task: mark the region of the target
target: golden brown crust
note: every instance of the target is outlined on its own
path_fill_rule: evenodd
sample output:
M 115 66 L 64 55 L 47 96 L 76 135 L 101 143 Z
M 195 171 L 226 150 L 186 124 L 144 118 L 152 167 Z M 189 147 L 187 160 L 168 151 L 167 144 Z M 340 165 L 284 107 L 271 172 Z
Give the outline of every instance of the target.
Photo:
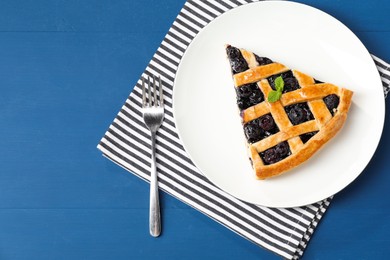
M 314 120 L 311 120 L 298 125 L 292 126 L 289 127 L 277 133 L 259 141 L 255 143 L 251 144 L 257 151 L 259 153 L 265 151 L 265 150 L 274 146 L 282 142 L 305 133 L 311 132 L 319 130 L 317 124 Z
M 245 84 L 256 82 L 260 80 L 268 77 L 275 74 L 284 72 L 288 70 L 290 70 L 282 64 L 276 63 L 272 63 L 267 65 L 254 67 L 249 69 L 245 71 L 234 75 L 233 78 L 236 87 L 239 87 Z
M 248 108 L 244 110 L 243 111 L 241 114 L 243 123 L 246 123 L 250 121 L 268 113 L 269 113 L 269 106 L 265 101 L 254 106 Z
M 323 97 L 332 94 L 337 94 L 339 97 L 341 89 L 334 85 L 327 83 L 317 84 L 309 85 L 293 91 L 283 94 L 280 100 L 282 106 L 286 106 L 302 102 L 311 101 L 308 103 L 314 102 L 313 105 L 317 107 L 312 109 L 314 111 L 322 111 L 324 107 L 324 103 L 320 101 Z M 266 106 L 267 102 L 262 102 L 257 105 L 244 110 L 243 110 L 242 114 L 243 122 L 246 123 L 267 113 L 268 111 Z M 262 80 L 261 83 L 262 86 L 260 87 L 263 92 L 265 96 L 267 96 L 272 87 L 266 87 L 265 84 L 268 84 L 267 80 Z M 330 113 L 327 115 L 321 115 L 329 119 Z M 322 106 L 317 103 L 322 103 Z
M 326 143 L 338 133 L 341 128 L 342 128 L 347 117 L 346 110 L 347 112 L 351 104 L 352 96 L 352 91 L 345 90 L 340 98 L 340 104 L 339 109 L 333 118 L 315 135 L 306 143 L 302 146 L 299 152 L 295 153 L 280 161 L 274 164 L 268 165 L 260 165 L 254 168 L 257 179 L 266 179 L 274 176 L 279 175 L 303 163 L 321 148 Z
M 296 70 L 292 70 L 294 76 L 303 88 L 304 87 L 310 85 L 315 84 L 315 80 L 311 77 L 308 75 L 303 73 Z
M 251 160 L 255 174 L 258 179 L 265 179 L 279 175 L 301 164 L 307 160 L 340 131 L 345 122 L 351 103 L 353 92 L 344 88 L 340 88 L 332 84 L 326 83 L 320 83 L 316 84 L 314 78 L 298 71 L 292 70 L 294 76 L 297 80 L 301 88 L 290 92 L 284 93 L 278 101 L 272 103 L 265 101 L 241 111 L 242 123 L 244 124 L 269 113 L 271 114 L 279 130 L 278 132 L 252 144 L 248 144 L 248 154 Z M 266 65 L 259 66 L 253 53 L 245 50 L 240 49 L 241 53 L 248 64 L 249 69 L 241 73 L 233 75 L 235 87 L 239 87 L 245 84 L 256 82 L 266 100 L 267 98 L 268 94 L 272 89 L 267 80 L 268 77 L 277 74 L 290 70 L 290 69 L 282 64 L 276 62 Z M 314 119 L 297 125 L 292 125 L 284 108 L 292 104 L 307 102 Z M 260 157 L 260 153 L 284 141 L 288 142 L 291 153 L 289 156 L 274 164 L 266 165 Z M 332 114 L 328 109 L 323 98 L 331 94 L 336 94 L 339 98 L 339 104 L 336 111 Z M 318 132 L 305 143 L 302 142 L 300 135 L 314 131 Z
M 286 93 L 281 97 L 280 101 L 282 102 L 283 106 L 286 106 L 294 104 L 305 101 L 317 100 L 321 99 L 326 96 L 332 94 L 337 94 L 339 93 L 339 89 L 338 87 L 331 84 L 325 83 L 320 83 L 322 84 L 309 85 L 293 91 Z

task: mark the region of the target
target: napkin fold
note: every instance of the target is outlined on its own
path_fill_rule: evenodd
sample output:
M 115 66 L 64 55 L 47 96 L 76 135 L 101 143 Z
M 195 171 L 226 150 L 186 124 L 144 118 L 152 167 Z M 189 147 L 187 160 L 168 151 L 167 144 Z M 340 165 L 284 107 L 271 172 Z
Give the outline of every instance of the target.
M 141 78 L 159 74 L 164 79 L 163 83 L 166 113 L 164 122 L 157 134 L 157 144 L 156 148 L 159 179 L 159 188 L 203 213 L 233 231 L 256 244 L 273 252 L 287 259 L 300 259 L 316 227 L 330 204 L 332 197 L 307 206 L 292 208 L 269 208 L 248 203 L 231 196 L 218 188 L 208 181 L 189 159 L 176 132 L 172 110 L 172 94 L 174 78 L 181 58 L 189 44 L 199 31 L 211 21 L 223 13 L 240 5 L 257 1 L 213 0 L 205 1 L 189 0 L 184 5 L 152 59 L 123 106 L 98 145 L 104 156 L 141 178 L 148 181 L 150 176 L 150 133 L 144 125 L 141 110 Z M 383 83 L 384 94 L 385 98 L 390 89 L 390 65 L 376 56 L 372 56 L 377 66 Z

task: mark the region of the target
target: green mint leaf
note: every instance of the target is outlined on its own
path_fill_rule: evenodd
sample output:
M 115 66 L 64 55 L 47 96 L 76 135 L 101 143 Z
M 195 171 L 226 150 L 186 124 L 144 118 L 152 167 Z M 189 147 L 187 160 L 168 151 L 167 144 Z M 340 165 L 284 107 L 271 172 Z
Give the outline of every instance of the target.
M 275 79 L 274 84 L 275 82 L 275 87 L 276 91 L 281 92 L 283 92 L 284 86 L 284 81 L 282 77 L 283 76 L 279 76 Z
M 282 94 L 282 92 L 272 90 L 272 91 L 269 92 L 268 97 L 268 102 L 275 102 L 279 100 Z

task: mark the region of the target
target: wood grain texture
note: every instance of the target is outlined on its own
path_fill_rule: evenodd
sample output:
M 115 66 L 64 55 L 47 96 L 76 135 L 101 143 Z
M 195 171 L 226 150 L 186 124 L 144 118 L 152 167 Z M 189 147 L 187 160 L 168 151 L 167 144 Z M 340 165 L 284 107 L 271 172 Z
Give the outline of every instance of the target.
M 96 148 L 97 144 L 146 66 L 184 3 L 184 0 L 110 1 L 69 1 L 61 0 L 47 1 L 7 1 L 0 2 L 0 113 L 2 142 L 0 148 L 0 259 L 153 259 L 157 256 L 161 259 L 280 259 L 275 255 L 254 245 L 177 200 L 163 193 L 161 197 L 163 224 L 163 235 L 157 239 L 150 237 L 148 231 L 148 195 L 149 185 L 103 158 Z M 389 199 L 390 169 L 387 156 L 390 152 L 389 119 L 386 114 L 384 134 L 375 156 L 359 178 L 336 196 L 313 236 L 302 259 L 385 259 L 390 253 Z M 308 0 L 300 2 L 319 8 L 345 23 L 361 40 L 369 51 L 385 60 L 390 61 L 390 2 L 382 0 L 366 1 L 340 1 Z

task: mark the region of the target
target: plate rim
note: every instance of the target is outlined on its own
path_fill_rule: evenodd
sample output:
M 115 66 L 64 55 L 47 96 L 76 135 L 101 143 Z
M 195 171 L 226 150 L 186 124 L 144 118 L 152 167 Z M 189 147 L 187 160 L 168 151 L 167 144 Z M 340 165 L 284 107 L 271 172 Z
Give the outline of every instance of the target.
M 370 153 L 364 167 L 351 179 L 346 184 L 340 185 L 343 186 L 321 199 L 312 200 L 308 199 L 306 202 L 296 203 L 289 203 L 285 204 L 277 203 L 273 205 L 265 203 L 258 203 L 241 198 L 224 189 L 208 175 L 202 171 L 200 167 L 189 151 L 187 145 L 183 140 L 183 135 L 179 128 L 177 121 L 175 95 L 177 87 L 176 85 L 177 81 L 177 77 L 179 74 L 188 51 L 202 32 L 206 30 L 210 25 L 234 10 L 250 5 L 273 5 L 274 3 L 299 6 L 313 10 L 327 16 L 331 20 L 336 21 L 338 25 L 342 27 L 351 33 L 362 47 L 366 54 L 370 56 L 371 63 L 370 67 L 375 67 L 378 83 L 380 82 L 381 89 L 383 92 L 382 81 L 379 72 L 371 55 L 367 48 L 352 30 L 338 19 L 322 10 L 306 4 L 294 2 L 276 0 L 278 1 L 263 1 L 247 3 L 233 8 L 219 15 L 203 27 L 193 38 L 186 48 L 179 62 L 175 75 L 172 94 L 172 108 L 173 118 L 177 134 L 186 153 L 189 158 L 203 176 L 205 176 L 209 182 L 231 196 L 252 204 L 273 208 L 288 208 L 305 206 L 320 201 L 325 200 L 341 191 L 354 182 L 356 178 L 360 176 L 364 172 L 375 153 L 378 147 L 383 134 L 386 113 L 385 106 L 385 98 L 381 99 L 381 105 L 383 108 L 383 113 L 380 119 L 381 123 L 379 132 L 373 146 L 374 147 Z M 253 179 L 257 181 L 259 180 Z

